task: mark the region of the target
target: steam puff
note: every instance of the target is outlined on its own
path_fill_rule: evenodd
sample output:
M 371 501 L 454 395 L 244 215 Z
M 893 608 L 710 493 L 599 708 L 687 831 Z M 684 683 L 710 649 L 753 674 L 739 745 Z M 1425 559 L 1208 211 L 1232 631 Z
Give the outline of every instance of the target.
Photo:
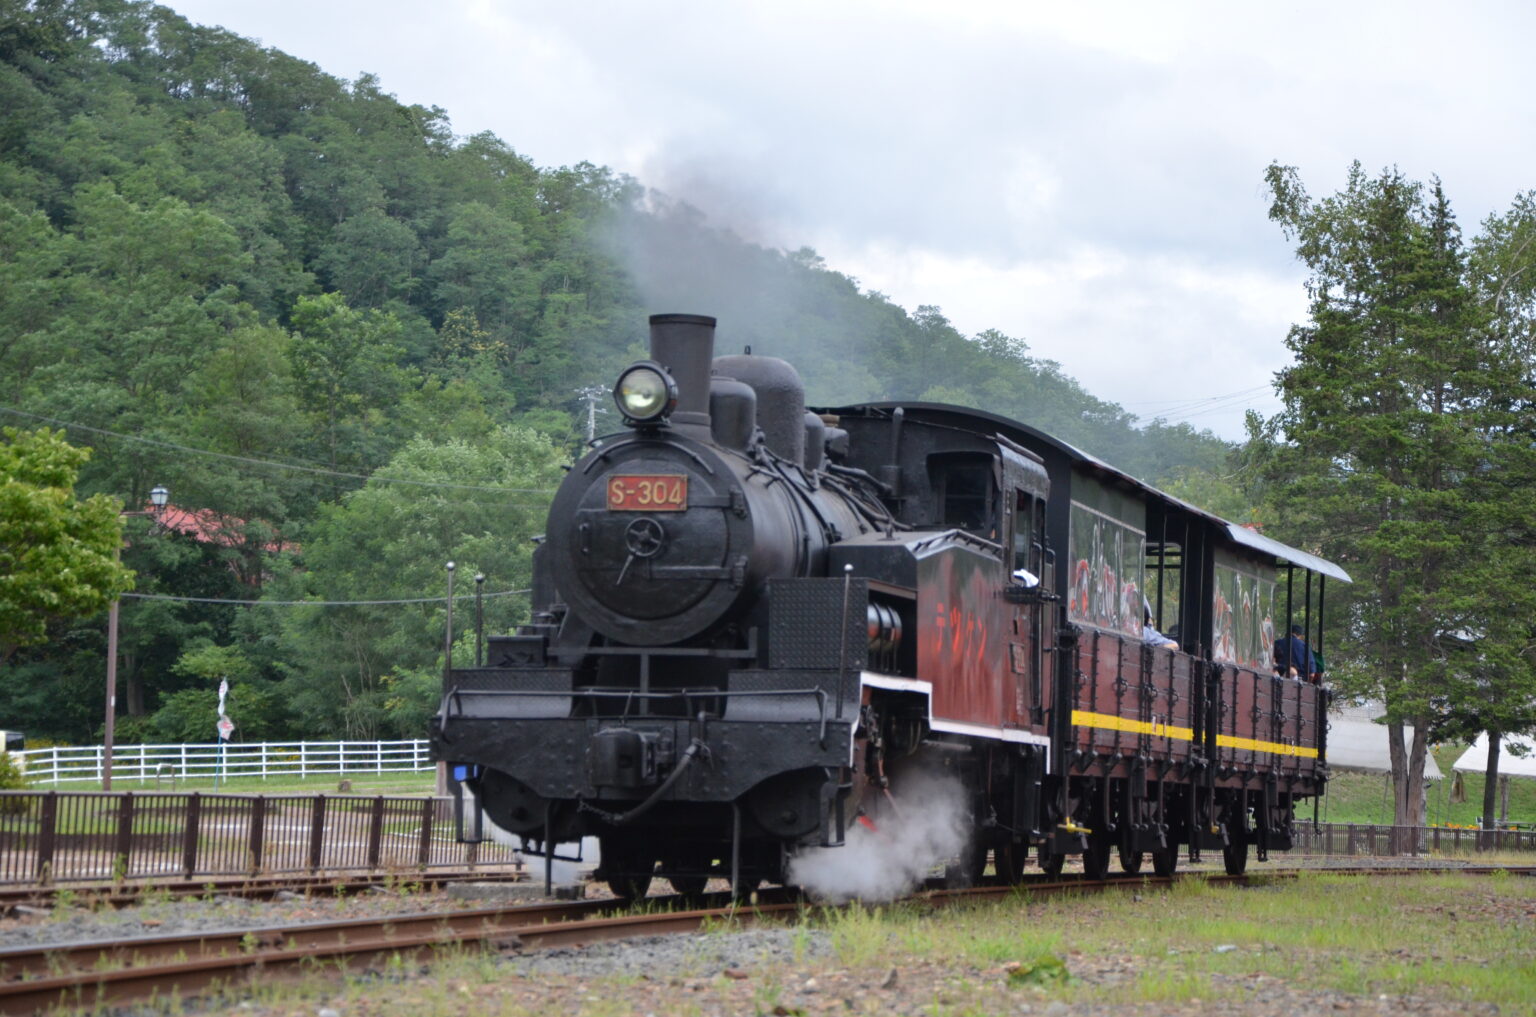
M 875 831 L 855 822 L 842 848 L 810 848 L 790 860 L 788 880 L 813 896 L 836 903 L 856 899 L 868 902 L 890 901 L 917 888 L 936 865 L 959 855 L 966 845 L 970 818 L 962 785 L 953 777 L 917 772 L 903 777 L 899 791 L 893 791 L 895 808 L 888 804 L 872 817 L 878 827 Z

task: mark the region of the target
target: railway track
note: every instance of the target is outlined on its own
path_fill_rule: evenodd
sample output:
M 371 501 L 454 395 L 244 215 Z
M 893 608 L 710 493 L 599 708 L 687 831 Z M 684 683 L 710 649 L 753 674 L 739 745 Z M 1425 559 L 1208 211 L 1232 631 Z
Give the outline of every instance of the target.
M 364 967 L 387 963 L 418 963 L 441 951 L 480 948 L 514 952 L 636 936 L 692 931 L 709 921 L 732 917 L 747 923 L 761 916 L 794 914 L 803 904 L 786 893 L 783 900 L 763 900 L 751 908 L 719 907 L 613 915 L 615 901 L 580 901 L 337 921 L 205 933 L 0 949 L 0 1014 L 27 1014 L 59 1007 L 90 1007 L 178 994 L 183 998 L 203 992 L 235 990 L 254 977 L 316 968 L 329 963 Z
M 644 913 L 613 914 L 614 900 L 585 900 L 197 933 L 0 949 L 0 1014 L 29 1014 L 61 1007 L 87 1008 L 176 995 L 182 998 L 207 993 L 237 993 L 254 978 L 343 966 L 351 970 L 402 964 L 409 968 L 441 952 L 474 949 L 517 952 L 639 936 L 695 931 L 707 923 L 727 921 L 746 924 L 765 918 L 788 918 L 803 910 L 808 902 L 790 891 L 769 891 L 749 905 L 729 902 L 728 895 L 714 895 L 700 908 L 681 898 L 649 898 Z M 1121 886 L 1164 886 L 1193 877 L 1216 883 L 1259 884 L 1319 870 L 1284 870 L 1243 876 L 1194 872 L 1167 877 L 1136 875 L 1091 882 L 1080 878 L 1043 878 L 1017 886 L 994 885 L 922 892 L 916 899 L 936 908 L 1024 892 L 1036 895 L 1091 892 Z M 1450 871 L 1479 874 L 1501 870 L 1536 877 L 1536 868 L 1460 867 Z M 1402 875 L 1446 869 L 1364 868 L 1337 872 Z
M 120 908 L 153 899 L 176 899 L 215 896 L 270 900 L 283 894 L 312 895 L 343 895 L 379 889 L 437 890 L 453 882 L 527 881 L 525 872 L 480 869 L 472 870 L 435 870 L 429 873 L 358 873 L 273 877 L 225 877 L 138 883 L 47 886 L 30 885 L 0 886 L 0 915 L 12 915 L 29 908 L 48 909 L 57 907 L 62 897 L 75 905 Z

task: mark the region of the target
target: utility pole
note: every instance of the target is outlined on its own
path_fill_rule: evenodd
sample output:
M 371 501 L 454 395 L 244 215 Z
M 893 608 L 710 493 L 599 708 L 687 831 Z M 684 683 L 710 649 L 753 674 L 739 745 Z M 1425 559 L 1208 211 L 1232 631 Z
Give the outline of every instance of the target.
M 609 391 L 604 386 L 587 386 L 577 390 L 579 397 L 587 403 L 587 424 L 586 435 L 588 446 L 595 441 L 596 431 L 596 420 L 598 401 Z

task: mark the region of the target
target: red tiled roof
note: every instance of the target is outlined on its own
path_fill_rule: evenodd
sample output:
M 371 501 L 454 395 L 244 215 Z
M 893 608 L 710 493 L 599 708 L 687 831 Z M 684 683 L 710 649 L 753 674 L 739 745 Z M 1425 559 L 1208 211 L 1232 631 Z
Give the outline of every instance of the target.
M 168 504 L 162 509 L 152 513 L 157 523 L 165 528 L 186 534 L 201 542 L 232 548 L 244 546 L 245 542 L 243 530 L 245 520 L 209 509 L 189 510 Z M 275 534 L 272 540 L 262 545 L 262 550 L 272 553 L 297 550 L 297 546 L 284 541 Z

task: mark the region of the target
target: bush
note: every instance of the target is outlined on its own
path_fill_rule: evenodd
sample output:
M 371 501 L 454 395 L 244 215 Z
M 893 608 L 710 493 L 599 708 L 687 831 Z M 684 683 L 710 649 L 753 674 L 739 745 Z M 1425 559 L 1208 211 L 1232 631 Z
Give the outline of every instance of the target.
M 20 760 L 9 752 L 0 751 L 0 790 L 28 790 L 28 785 Z M 32 800 L 28 798 L 2 796 L 0 800 L 0 813 L 8 815 L 18 815 L 27 812 Z

